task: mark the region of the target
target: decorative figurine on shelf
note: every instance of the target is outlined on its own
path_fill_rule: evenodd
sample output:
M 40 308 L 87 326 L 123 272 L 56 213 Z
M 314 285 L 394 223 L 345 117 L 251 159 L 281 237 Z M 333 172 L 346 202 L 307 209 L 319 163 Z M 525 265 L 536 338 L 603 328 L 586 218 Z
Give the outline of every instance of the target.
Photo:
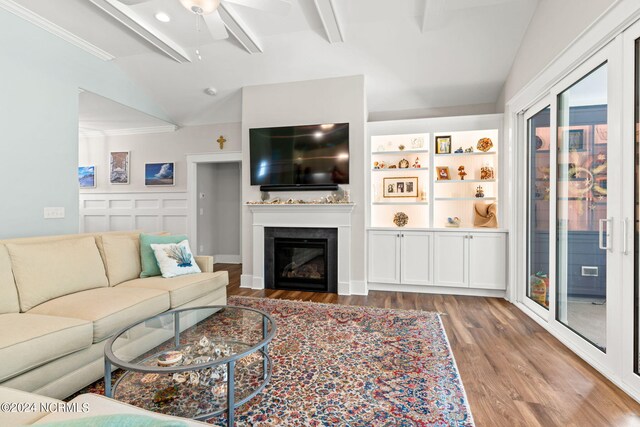
M 460 180 L 464 180 L 464 177 L 468 174 L 465 172 L 465 168 L 462 164 L 458 169 L 458 174 L 460 178 Z
M 420 137 L 413 138 L 411 141 L 411 145 L 412 149 L 419 149 L 423 148 L 424 144 L 424 139 L 421 135 Z
M 425 190 L 422 190 L 420 193 L 420 197 L 421 201 L 426 201 L 427 199 L 427 195 Z
M 379 169 L 385 169 L 387 166 L 385 161 L 381 161 L 378 163 Z
M 398 147 L 398 148 L 400 151 L 404 151 L 406 147 L 404 146 L 406 145 L 400 144 Z
M 454 153 L 455 153 L 459 154 L 464 152 L 464 151 L 462 147 L 458 147 L 460 148 L 456 149 Z
M 409 168 L 409 161 L 405 159 L 403 159 L 399 162 L 398 167 L 399 168 Z
M 460 225 L 461 221 L 459 217 L 448 217 L 445 226 L 448 227 L 455 228 L 460 227 Z
M 217 139 L 217 141 L 219 145 L 221 150 L 224 148 L 224 144 L 226 141 L 226 140 L 223 135 L 219 135 L 221 136 Z
M 400 227 L 404 227 L 408 222 L 409 217 L 403 212 L 396 212 L 394 216 L 393 221 L 396 226 Z
M 397 167 L 396 165 L 392 164 L 393 165 L 389 165 L 388 168 L 391 169 L 396 169 Z
M 380 165 L 378 161 L 375 161 L 373 164 L 373 169 L 380 169 Z
M 493 167 L 488 166 L 484 166 L 482 167 L 481 168 L 481 172 L 480 179 L 483 180 L 492 180 L 496 177 L 494 175 L 494 171 Z
M 417 156 L 416 158 L 413 165 L 411 166 L 416 169 L 417 169 L 421 168 L 420 161 L 419 163 L 419 159 Z
M 465 151 L 463 152 L 468 153 L 473 153 L 474 151 L 474 150 L 473 146 L 468 147 L 470 148 L 465 149 Z
M 489 151 L 493 146 L 493 141 L 489 138 L 482 138 L 478 141 L 477 146 L 478 150 L 485 152 Z
M 379 152 L 381 152 L 385 151 L 385 149 L 384 145 L 380 144 L 379 144 L 377 148 L 378 153 Z
M 484 198 L 485 196 L 484 191 L 482 187 L 483 186 L 478 186 L 476 190 L 477 191 L 475 195 L 476 198 Z

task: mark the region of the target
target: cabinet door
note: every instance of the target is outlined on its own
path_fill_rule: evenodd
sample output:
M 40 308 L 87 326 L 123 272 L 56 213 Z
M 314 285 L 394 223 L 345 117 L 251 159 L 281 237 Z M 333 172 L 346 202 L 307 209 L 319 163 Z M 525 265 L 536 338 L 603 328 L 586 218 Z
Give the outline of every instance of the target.
M 416 285 L 424 285 L 432 283 L 433 279 L 432 274 L 432 257 L 433 237 L 432 233 L 416 231 L 409 231 L 407 232 L 401 232 L 401 279 L 403 284 Z
M 446 232 L 434 233 L 434 285 L 439 286 L 462 287 L 468 287 L 467 266 L 468 258 L 466 249 L 468 233 Z
M 506 235 L 502 233 L 472 233 L 469 240 L 469 285 L 471 288 L 504 290 L 506 287 L 506 266 L 507 262 L 506 239 Z
M 399 232 L 385 231 L 369 231 L 369 268 L 368 281 L 378 283 L 400 283 L 400 236 Z

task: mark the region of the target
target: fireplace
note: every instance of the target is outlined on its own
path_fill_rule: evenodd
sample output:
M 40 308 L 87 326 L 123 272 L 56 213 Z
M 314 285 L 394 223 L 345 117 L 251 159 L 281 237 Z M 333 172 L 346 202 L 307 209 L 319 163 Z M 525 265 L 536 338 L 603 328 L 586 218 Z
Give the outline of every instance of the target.
M 272 289 L 329 292 L 335 293 L 337 289 L 337 229 L 331 228 L 265 228 L 265 288 Z

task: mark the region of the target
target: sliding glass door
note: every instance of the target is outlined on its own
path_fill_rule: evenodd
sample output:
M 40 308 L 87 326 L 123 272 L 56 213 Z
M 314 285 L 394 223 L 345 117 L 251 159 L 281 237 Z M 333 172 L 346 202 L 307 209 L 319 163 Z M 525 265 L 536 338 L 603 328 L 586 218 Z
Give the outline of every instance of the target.
M 557 286 L 556 319 L 602 351 L 606 351 L 607 291 L 607 256 L 612 247 L 611 231 L 613 225 L 608 210 L 607 184 L 608 172 L 608 68 L 605 62 L 559 94 L 557 102 L 557 135 L 558 147 L 556 188 L 557 192 L 556 244 Z
M 528 177 L 526 281 L 522 302 L 533 312 L 545 320 L 555 335 L 585 357 L 614 370 L 620 354 L 619 346 L 610 347 L 619 337 L 620 295 L 622 251 L 621 227 L 622 221 L 622 185 L 620 168 L 609 167 L 622 161 L 619 126 L 612 130 L 611 122 L 620 123 L 621 113 L 619 92 L 620 78 L 615 77 L 621 68 L 618 54 L 621 43 L 613 42 L 566 76 L 551 89 L 548 97 L 530 108 L 523 116 L 526 132 Z

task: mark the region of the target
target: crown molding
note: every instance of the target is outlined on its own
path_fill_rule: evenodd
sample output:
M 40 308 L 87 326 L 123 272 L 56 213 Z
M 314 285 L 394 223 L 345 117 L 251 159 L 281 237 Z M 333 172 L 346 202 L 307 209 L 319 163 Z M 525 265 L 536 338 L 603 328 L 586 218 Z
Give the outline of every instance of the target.
M 107 61 L 115 59 L 115 57 L 109 53 L 90 43 L 48 20 L 33 12 L 12 0 L 0 0 L 0 8 L 4 9 L 25 20 L 37 26 L 83 50 L 102 60 Z
M 165 133 L 175 132 L 179 127 L 175 125 L 164 125 L 162 126 L 158 126 L 138 128 L 113 129 L 111 130 L 91 130 L 80 127 L 79 130 L 79 135 L 86 137 L 94 137 L 117 136 L 148 134 Z

